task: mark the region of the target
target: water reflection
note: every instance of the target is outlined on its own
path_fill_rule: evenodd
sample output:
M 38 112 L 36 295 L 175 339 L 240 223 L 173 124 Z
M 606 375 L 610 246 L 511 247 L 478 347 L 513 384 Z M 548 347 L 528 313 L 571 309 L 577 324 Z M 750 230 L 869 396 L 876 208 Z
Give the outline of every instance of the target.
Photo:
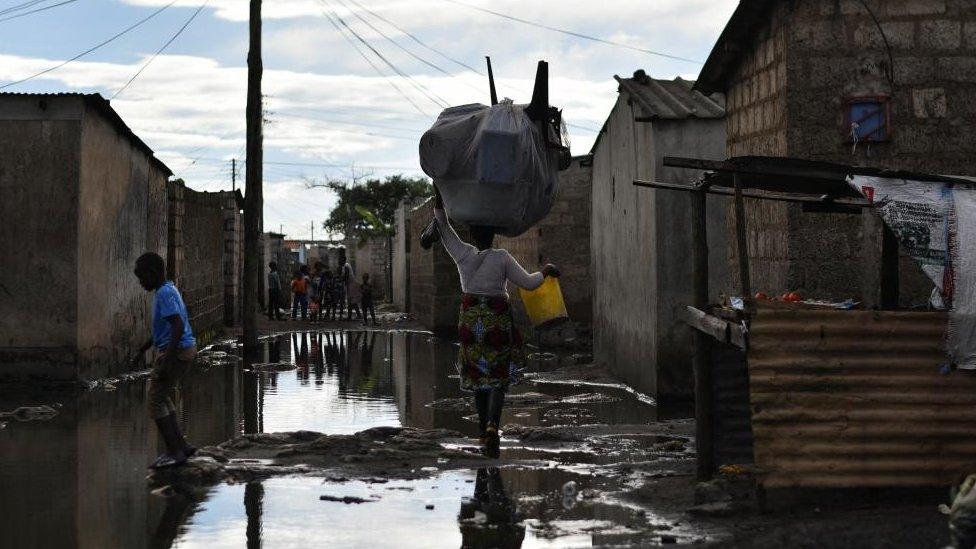
M 205 493 L 177 494 L 165 497 L 148 494 L 145 467 L 162 447 L 145 411 L 144 382 L 119 383 L 116 391 L 29 395 L 0 393 L 0 410 L 59 401 L 60 413 L 50 421 L 9 424 L 0 435 L 0 547 L 121 547 L 218 546 L 305 545 L 316 539 L 336 546 L 404 539 L 401 531 L 417 536 L 415 546 L 424 547 L 432 538 L 450 546 L 518 546 L 526 532 L 514 519 L 515 508 L 507 494 L 540 489 L 538 473 L 489 469 L 455 472 L 412 486 L 416 491 L 385 491 L 381 502 L 357 511 L 346 506 L 329 507 L 326 522 L 310 524 L 302 513 L 326 513 L 319 499 L 321 486 L 307 479 L 277 479 L 240 486 L 221 485 Z M 460 397 L 456 379 L 450 378 L 456 346 L 422 333 L 405 333 L 331 331 L 287 334 L 268 339 L 257 358 L 233 366 L 194 370 L 187 374 L 177 402 L 188 439 L 198 446 L 219 443 L 242 433 L 311 430 L 333 434 L 354 432 L 379 425 L 405 425 L 423 428 L 447 428 L 473 434 L 477 425 L 468 418 L 472 411 L 429 407 L 431 401 Z M 653 409 L 631 400 L 591 406 L 593 421 L 653 419 Z M 502 422 L 545 423 L 549 406 L 511 407 Z M 363 525 L 377 523 L 373 510 L 385 514 L 390 532 L 382 539 Z M 579 391 L 569 386 L 548 386 L 541 390 L 556 396 Z M 465 519 L 480 511 L 494 527 L 486 529 Z M 290 369 L 271 371 L 252 368 L 256 364 L 287 364 Z M 350 483 L 343 488 L 369 493 L 369 486 Z M 436 510 L 426 511 L 422 502 L 434 498 Z M 336 516 L 346 517 L 348 524 L 337 524 Z
M 516 505 L 507 495 L 499 469 L 495 467 L 484 467 L 477 470 L 473 496 L 462 503 L 458 518 L 462 539 L 462 548 L 477 548 L 520 547 L 525 537 L 525 526 L 520 523 Z

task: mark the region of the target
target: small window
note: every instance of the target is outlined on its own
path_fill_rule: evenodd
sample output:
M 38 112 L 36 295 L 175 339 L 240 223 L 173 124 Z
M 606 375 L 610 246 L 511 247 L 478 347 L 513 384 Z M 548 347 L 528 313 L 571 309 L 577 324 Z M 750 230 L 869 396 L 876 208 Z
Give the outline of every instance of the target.
M 849 142 L 875 142 L 888 141 L 890 134 L 890 104 L 888 96 L 868 96 L 866 97 L 854 97 L 847 100 L 845 106 L 845 134 Z

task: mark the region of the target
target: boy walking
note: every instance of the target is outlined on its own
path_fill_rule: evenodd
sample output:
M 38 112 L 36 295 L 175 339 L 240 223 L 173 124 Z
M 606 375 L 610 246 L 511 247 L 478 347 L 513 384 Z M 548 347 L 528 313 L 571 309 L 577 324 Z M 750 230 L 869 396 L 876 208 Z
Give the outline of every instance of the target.
M 374 325 L 378 325 L 376 318 L 373 297 L 373 285 L 369 279 L 369 273 L 364 273 L 362 283 L 360 287 L 360 293 L 363 321 L 363 325 L 368 325 L 367 314 L 371 314 Z
M 150 467 L 158 468 L 182 465 L 197 449 L 189 445 L 183 436 L 172 397 L 178 387 L 180 380 L 196 355 L 196 343 L 183 300 L 175 285 L 165 277 L 165 265 L 161 256 L 150 252 L 139 257 L 136 262 L 134 272 L 145 291 L 155 292 L 152 310 L 152 339 L 144 345 L 136 359 L 140 364 L 146 350 L 155 345 L 156 354 L 148 383 L 149 412 L 165 442 L 166 452 L 159 455 Z
M 282 302 L 282 290 L 280 277 L 278 271 L 278 267 L 276 262 L 273 261 L 268 264 L 269 270 L 267 279 L 269 296 L 268 301 L 268 307 L 267 311 L 269 320 L 283 320 L 280 309 Z

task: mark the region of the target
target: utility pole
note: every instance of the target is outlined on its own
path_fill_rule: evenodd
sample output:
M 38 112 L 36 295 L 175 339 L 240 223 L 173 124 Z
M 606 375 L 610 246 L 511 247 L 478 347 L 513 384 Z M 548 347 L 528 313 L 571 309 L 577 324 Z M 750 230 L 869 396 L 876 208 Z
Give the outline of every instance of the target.
M 261 48 L 261 0 L 250 0 L 249 27 L 249 49 L 247 58 L 248 70 L 246 109 L 246 149 L 247 153 L 245 210 L 244 215 L 244 272 L 243 341 L 245 353 L 255 353 L 258 347 L 257 317 L 259 305 L 259 279 L 261 259 L 260 239 L 263 205 L 262 177 L 263 161 L 263 115 L 261 86 L 263 71 Z
M 310 221 L 311 241 L 314 245 L 315 238 L 314 240 L 314 221 Z
M 232 192 L 236 192 L 236 158 L 232 158 L 232 172 L 231 170 L 232 178 Z

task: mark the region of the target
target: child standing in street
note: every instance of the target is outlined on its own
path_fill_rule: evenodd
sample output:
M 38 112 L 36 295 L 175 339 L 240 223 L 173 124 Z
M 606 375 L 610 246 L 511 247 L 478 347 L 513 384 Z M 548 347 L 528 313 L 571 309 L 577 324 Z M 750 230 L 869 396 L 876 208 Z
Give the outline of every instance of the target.
M 296 319 L 299 307 L 301 308 L 301 316 L 302 320 L 307 320 L 308 304 L 308 278 L 300 271 L 296 271 L 293 278 L 291 285 L 293 293 L 293 302 L 291 318 L 294 320 Z
M 165 442 L 166 452 L 159 455 L 150 467 L 157 468 L 183 465 L 197 450 L 189 445 L 183 436 L 172 397 L 179 385 L 180 380 L 196 355 L 196 343 L 183 299 L 173 282 L 166 280 L 164 262 L 161 256 L 152 252 L 141 255 L 136 262 L 134 272 L 144 290 L 155 292 L 152 309 L 152 338 L 142 348 L 136 359 L 140 364 L 146 351 L 154 345 L 156 354 L 151 371 L 148 386 L 149 412 Z
M 369 279 L 369 273 L 364 273 L 363 276 L 362 283 L 360 286 L 360 298 L 362 310 L 363 322 L 364 325 L 368 325 L 367 314 L 372 314 L 373 325 L 377 325 L 373 296 L 373 286 Z
M 269 320 L 281 320 L 282 317 L 280 309 L 282 300 L 282 292 L 281 281 L 277 269 L 278 267 L 276 262 L 273 261 L 268 264 L 269 270 L 267 278 L 268 295 L 269 293 L 267 312 Z

